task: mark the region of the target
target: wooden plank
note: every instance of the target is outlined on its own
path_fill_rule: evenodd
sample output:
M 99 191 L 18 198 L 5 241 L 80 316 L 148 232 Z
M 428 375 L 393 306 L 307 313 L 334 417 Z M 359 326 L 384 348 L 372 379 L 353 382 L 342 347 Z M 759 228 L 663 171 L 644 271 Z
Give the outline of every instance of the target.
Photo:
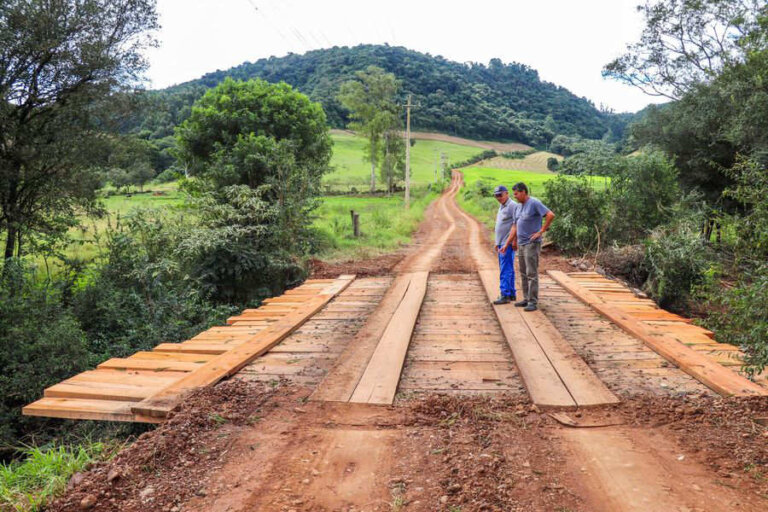
M 377 307 L 369 317 L 364 325 L 339 356 L 336 364 L 317 387 L 309 398 L 314 401 L 333 401 L 348 402 L 352 395 L 369 363 L 378 343 L 396 311 L 409 287 L 410 277 L 406 275 L 400 275 L 394 279 Z
M 22 414 L 26 416 L 32 416 L 51 417 L 65 419 L 78 419 L 112 421 L 142 422 L 157 423 L 163 420 L 134 415 L 131 411 L 129 402 L 117 401 L 58 398 L 44 398 L 26 406 L 22 410 Z
M 215 356 L 202 354 L 189 354 L 165 352 L 143 351 L 139 351 L 128 358 L 135 359 L 163 360 L 168 361 L 191 362 L 203 363 Z
M 560 378 L 579 407 L 587 407 L 608 404 L 619 403 L 619 399 L 607 388 L 541 311 L 529 312 L 522 312 L 519 307 L 514 309 L 520 315 L 543 350 Z
M 186 372 L 193 371 L 202 366 L 203 362 L 191 362 L 155 359 L 125 358 L 112 358 L 98 365 L 98 368 L 109 369 L 118 369 L 151 370 L 165 371 Z
M 328 293 L 320 293 L 308 301 L 293 313 L 282 318 L 266 329 L 253 336 L 249 341 L 235 347 L 218 357 L 208 362 L 200 368 L 159 392 L 135 405 L 131 410 L 136 414 L 160 417 L 164 417 L 177 406 L 183 394 L 193 389 L 211 385 L 223 378 L 233 374 L 254 359 L 265 353 L 280 342 L 306 322 L 309 318 L 319 311 L 337 294 L 344 290 L 353 280 L 355 276 L 343 276 L 327 287 Z
M 157 352 L 192 354 L 218 355 L 228 351 L 233 346 L 220 343 L 214 344 L 192 344 L 170 343 L 164 343 L 155 347 L 153 350 Z
M 409 276 L 408 287 L 402 300 L 395 311 L 386 328 L 350 400 L 355 403 L 391 404 L 394 400 L 403 365 L 412 334 L 426 291 L 429 272 L 423 271 L 405 275 Z
M 505 306 L 493 306 L 525 386 L 534 403 L 542 407 L 571 408 L 578 406 L 544 352 L 527 326 L 513 306 Z M 498 271 L 492 270 L 482 270 L 478 272 L 486 290 L 486 294 L 490 300 L 495 297 L 498 287 Z
M 562 272 L 549 270 L 548 274 L 577 298 L 587 303 L 597 311 L 614 322 L 626 331 L 642 340 L 647 346 L 672 363 L 710 388 L 725 396 L 736 395 L 734 396 L 768 395 L 768 390 L 723 366 L 681 343 L 672 336 L 656 332 L 632 316 L 612 306 L 599 302 L 588 303 L 592 299 L 589 292 L 587 292 Z
M 47 388 L 44 392 L 44 397 L 49 398 L 76 398 L 102 400 L 138 402 L 151 396 L 164 388 L 161 386 L 156 386 L 152 387 L 144 386 L 135 386 L 124 384 L 113 384 L 90 382 L 63 382 Z

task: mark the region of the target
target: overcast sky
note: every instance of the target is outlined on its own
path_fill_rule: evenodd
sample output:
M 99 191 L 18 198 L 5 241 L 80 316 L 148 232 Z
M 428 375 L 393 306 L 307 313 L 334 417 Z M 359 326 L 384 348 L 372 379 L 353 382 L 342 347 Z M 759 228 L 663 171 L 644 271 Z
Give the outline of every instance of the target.
M 375 2 L 359 0 L 158 0 L 161 29 L 157 35 L 161 47 L 148 51 L 150 87 L 160 88 L 197 78 L 209 72 L 264 58 L 335 46 L 352 46 L 365 43 L 399 46 L 461 62 L 471 61 L 485 63 L 495 56 L 505 62 L 519 62 L 536 69 L 542 79 L 565 87 L 575 94 L 621 112 L 638 110 L 659 99 L 647 96 L 633 88 L 601 77 L 601 67 L 623 52 L 627 44 L 638 40 L 644 21 L 634 7 L 642 0 L 479 0 L 450 3 L 442 1 L 394 0 Z

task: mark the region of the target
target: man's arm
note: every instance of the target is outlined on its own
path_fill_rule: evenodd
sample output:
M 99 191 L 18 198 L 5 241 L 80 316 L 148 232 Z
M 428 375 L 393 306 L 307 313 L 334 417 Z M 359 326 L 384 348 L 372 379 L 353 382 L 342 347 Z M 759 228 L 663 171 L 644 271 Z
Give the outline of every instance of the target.
M 507 242 L 500 251 L 503 255 L 507 249 L 511 246 L 513 250 L 517 250 L 516 229 L 516 224 L 513 224 L 510 230 L 509 236 L 507 238 Z
M 532 235 L 531 238 L 532 241 L 537 239 L 543 236 L 544 232 L 548 230 L 550 225 L 552 221 L 555 217 L 555 215 L 552 211 L 548 211 L 545 215 L 545 221 L 543 226 L 540 231 L 537 232 Z

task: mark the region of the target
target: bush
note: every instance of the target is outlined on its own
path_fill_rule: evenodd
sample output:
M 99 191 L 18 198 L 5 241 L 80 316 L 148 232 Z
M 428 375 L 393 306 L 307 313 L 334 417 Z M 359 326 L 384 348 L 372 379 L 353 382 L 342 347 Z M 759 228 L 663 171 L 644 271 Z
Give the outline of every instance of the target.
M 467 159 L 463 161 L 450 163 L 450 168 L 455 169 L 469 166 L 481 161 L 495 157 L 499 154 L 494 150 L 486 150 L 481 153 Z
M 606 192 L 595 190 L 584 176 L 578 179 L 570 179 L 559 176 L 544 183 L 548 206 L 557 214 L 557 219 L 550 227 L 550 237 L 559 248 L 566 251 L 576 251 L 583 253 L 599 250 L 601 244 L 605 245 L 606 241 L 605 237 L 607 229 L 609 204 Z
M 154 180 L 157 183 L 168 183 L 179 180 L 184 176 L 177 170 L 173 168 L 168 168 L 155 177 Z
M 706 321 L 707 326 L 716 332 L 718 341 L 740 346 L 745 353 L 746 372 L 752 375 L 760 373 L 768 364 L 768 266 L 763 266 L 752 273 L 743 275 L 733 287 L 723 287 L 718 281 L 706 295 L 709 300 L 707 309 L 710 313 Z
M 648 294 L 663 307 L 683 312 L 690 311 L 688 300 L 694 287 L 703 283 L 706 275 L 714 271 L 718 266 L 714 251 L 700 235 L 700 224 L 695 216 L 683 220 L 670 227 L 660 228 L 654 231 L 646 242 L 645 266 L 648 270 L 649 275 L 644 287 Z
M 557 171 L 559 169 L 560 163 L 558 159 L 554 157 L 549 157 L 547 160 L 547 169 L 553 172 Z
M 66 283 L 41 283 L 36 281 L 32 273 L 15 260 L 7 260 L 0 279 L 0 342 L 3 348 L 0 352 L 0 441 L 4 446 L 15 445 L 28 427 L 38 420 L 21 417 L 21 407 L 41 397 L 44 389 L 80 371 L 85 370 L 90 363 L 86 337 L 74 315 L 65 307 Z
M 677 179 L 677 172 L 670 160 L 660 153 L 656 152 L 634 157 L 625 158 L 624 170 L 612 179 L 610 189 L 612 215 L 611 224 L 611 239 L 632 243 L 643 239 L 652 230 L 658 226 L 670 222 L 676 214 L 676 206 L 680 202 L 681 194 Z

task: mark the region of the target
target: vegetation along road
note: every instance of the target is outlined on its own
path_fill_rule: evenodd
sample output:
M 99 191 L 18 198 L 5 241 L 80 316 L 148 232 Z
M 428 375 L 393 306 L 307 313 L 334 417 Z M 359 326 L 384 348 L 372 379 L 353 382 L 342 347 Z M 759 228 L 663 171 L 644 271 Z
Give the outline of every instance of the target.
M 768 9 L 758 0 L 650 0 L 636 11 L 643 33 L 615 59 L 590 70 L 585 52 L 579 74 L 596 74 L 667 102 L 623 114 L 541 79 L 536 68 L 511 61 L 458 62 L 392 44 L 341 46 L 319 15 L 309 39 L 292 24 L 310 3 L 298 1 L 291 21 L 271 21 L 269 2 L 222 3 L 210 16 L 247 6 L 258 38 L 266 21 L 284 35 L 253 49 L 252 60 L 161 89 L 144 88 L 156 46 L 168 36 L 167 0 L 5 0 L 0 12 L 0 511 L 391 511 L 763 511 L 768 505 L 768 342 Z M 493 302 L 499 289 L 499 263 L 489 238 L 499 206 L 492 190 L 519 181 L 556 214 L 541 255 L 538 311 Z M 329 40 L 328 47 L 298 54 L 278 46 L 286 38 Z M 550 36 L 536 44 L 543 50 L 555 43 L 559 62 L 583 41 Z M 211 49 L 209 36 L 225 41 L 213 20 L 195 38 Z M 196 9 L 172 21 L 193 27 Z M 477 33 L 467 18 L 461 31 L 473 42 Z

